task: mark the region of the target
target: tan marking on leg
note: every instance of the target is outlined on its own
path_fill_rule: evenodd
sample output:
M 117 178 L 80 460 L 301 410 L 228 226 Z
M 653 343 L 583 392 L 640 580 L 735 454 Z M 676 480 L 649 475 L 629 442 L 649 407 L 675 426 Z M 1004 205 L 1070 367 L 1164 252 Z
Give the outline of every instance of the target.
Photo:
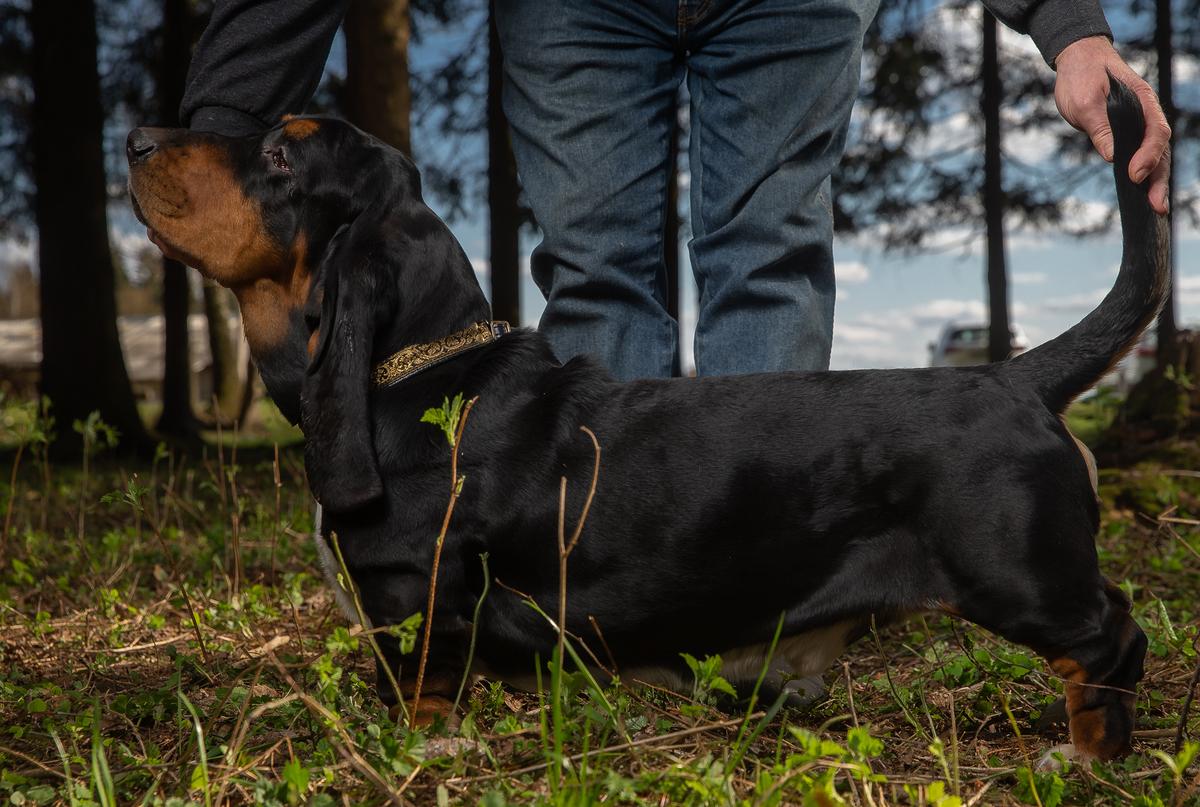
M 440 717 L 450 721 L 454 719 L 453 700 L 460 682 L 445 676 L 426 677 L 417 710 L 415 726 L 424 727 L 431 725 L 436 718 Z M 404 679 L 399 682 L 405 705 L 411 712 L 416 681 Z M 395 720 L 401 719 L 399 704 L 389 711 L 389 715 Z
M 1075 661 L 1066 656 L 1050 662 L 1051 669 L 1065 680 L 1064 690 L 1067 707 L 1071 743 L 1080 759 L 1094 758 L 1109 760 L 1128 752 L 1128 738 L 1108 737 L 1107 723 L 1109 709 L 1124 709 L 1132 717 L 1134 706 L 1134 696 L 1120 693 L 1116 698 L 1106 697 L 1112 690 L 1090 685 L 1089 677 L 1085 669 Z
M 1098 474 L 1097 465 L 1093 454 L 1088 447 L 1073 434 L 1068 427 L 1064 416 L 1059 415 L 1067 432 L 1071 437 L 1084 460 L 1085 464 L 1087 468 L 1090 482 L 1094 492 L 1098 492 Z

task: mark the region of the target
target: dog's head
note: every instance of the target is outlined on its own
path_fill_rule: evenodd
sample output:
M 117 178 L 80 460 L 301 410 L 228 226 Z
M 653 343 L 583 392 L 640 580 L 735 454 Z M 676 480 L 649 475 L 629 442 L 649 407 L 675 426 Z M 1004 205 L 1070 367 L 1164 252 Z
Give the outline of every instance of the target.
M 402 154 L 341 120 L 305 117 L 288 119 L 262 135 L 234 138 L 175 129 L 134 129 L 126 142 L 134 210 L 160 248 L 236 293 L 248 342 L 271 395 L 289 420 L 300 421 L 306 437 L 306 463 L 312 489 L 324 506 L 335 512 L 356 509 L 380 497 L 382 488 L 374 452 L 369 398 L 373 363 L 405 345 L 437 339 L 490 315 L 466 256 L 445 225 L 422 201 L 418 169 Z

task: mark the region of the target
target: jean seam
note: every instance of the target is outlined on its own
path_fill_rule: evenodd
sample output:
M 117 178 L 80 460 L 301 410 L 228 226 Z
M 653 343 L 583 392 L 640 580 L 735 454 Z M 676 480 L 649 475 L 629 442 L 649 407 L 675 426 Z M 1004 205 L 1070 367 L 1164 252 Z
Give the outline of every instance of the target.
M 700 0 L 695 9 L 691 9 L 689 0 L 678 0 L 676 20 L 677 24 L 677 34 L 680 42 L 684 43 L 687 38 L 688 29 L 703 19 L 709 12 L 711 5 L 711 0 Z

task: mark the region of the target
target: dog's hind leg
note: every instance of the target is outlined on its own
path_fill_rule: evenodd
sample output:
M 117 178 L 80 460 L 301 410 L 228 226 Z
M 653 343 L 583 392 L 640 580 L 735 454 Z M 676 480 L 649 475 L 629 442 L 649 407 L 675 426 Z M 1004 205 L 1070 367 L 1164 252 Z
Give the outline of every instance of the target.
M 1021 586 L 1024 593 L 993 610 L 998 603 L 992 599 L 985 615 L 970 607 L 961 609 L 962 616 L 1012 641 L 1026 645 L 1047 659 L 1052 670 L 1063 680 L 1071 744 L 1053 748 L 1040 762 L 1045 769 L 1056 766 L 1055 752 L 1072 761 L 1109 760 L 1129 753 L 1135 716 L 1136 687 L 1142 676 L 1147 639 L 1130 614 L 1130 603 L 1118 587 L 1096 574 L 1090 593 L 1064 583 L 1059 591 L 1035 591 Z
M 1056 750 L 1068 758 L 1108 760 L 1128 754 L 1135 720 L 1136 687 L 1142 676 L 1147 639 L 1130 614 L 1130 605 L 1123 592 L 1110 582 L 1105 591 L 1106 606 L 1098 629 L 1083 641 L 1049 658 L 1051 669 L 1063 679 L 1071 741 L 1070 746 L 1055 748 L 1042 759 L 1042 767 L 1055 767 L 1053 755 Z

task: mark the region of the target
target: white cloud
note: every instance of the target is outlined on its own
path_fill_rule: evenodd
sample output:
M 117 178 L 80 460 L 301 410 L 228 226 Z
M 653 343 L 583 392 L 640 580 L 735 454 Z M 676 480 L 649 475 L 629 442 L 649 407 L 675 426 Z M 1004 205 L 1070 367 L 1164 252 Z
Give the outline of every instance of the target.
M 867 282 L 870 278 L 870 271 L 866 264 L 858 261 L 851 261 L 847 262 L 839 262 L 835 264 L 835 272 L 836 280 L 840 283 L 856 285 Z
M 1096 289 L 1048 299 L 1040 303 L 1036 308 L 1042 311 L 1059 313 L 1085 312 L 1095 308 L 1109 291 L 1108 287 Z
M 1048 274 L 1041 272 L 1012 272 L 1011 279 L 1014 284 L 1031 285 L 1037 285 L 1046 283 L 1049 279 Z
M 934 299 L 914 306 L 911 313 L 913 319 L 916 324 L 926 326 L 940 323 L 951 320 L 983 320 L 986 316 L 986 308 L 983 302 L 979 300 Z
M 844 324 L 836 321 L 834 331 L 835 342 L 839 340 L 856 345 L 869 344 L 886 344 L 894 341 L 894 335 L 889 329 L 867 325 Z

